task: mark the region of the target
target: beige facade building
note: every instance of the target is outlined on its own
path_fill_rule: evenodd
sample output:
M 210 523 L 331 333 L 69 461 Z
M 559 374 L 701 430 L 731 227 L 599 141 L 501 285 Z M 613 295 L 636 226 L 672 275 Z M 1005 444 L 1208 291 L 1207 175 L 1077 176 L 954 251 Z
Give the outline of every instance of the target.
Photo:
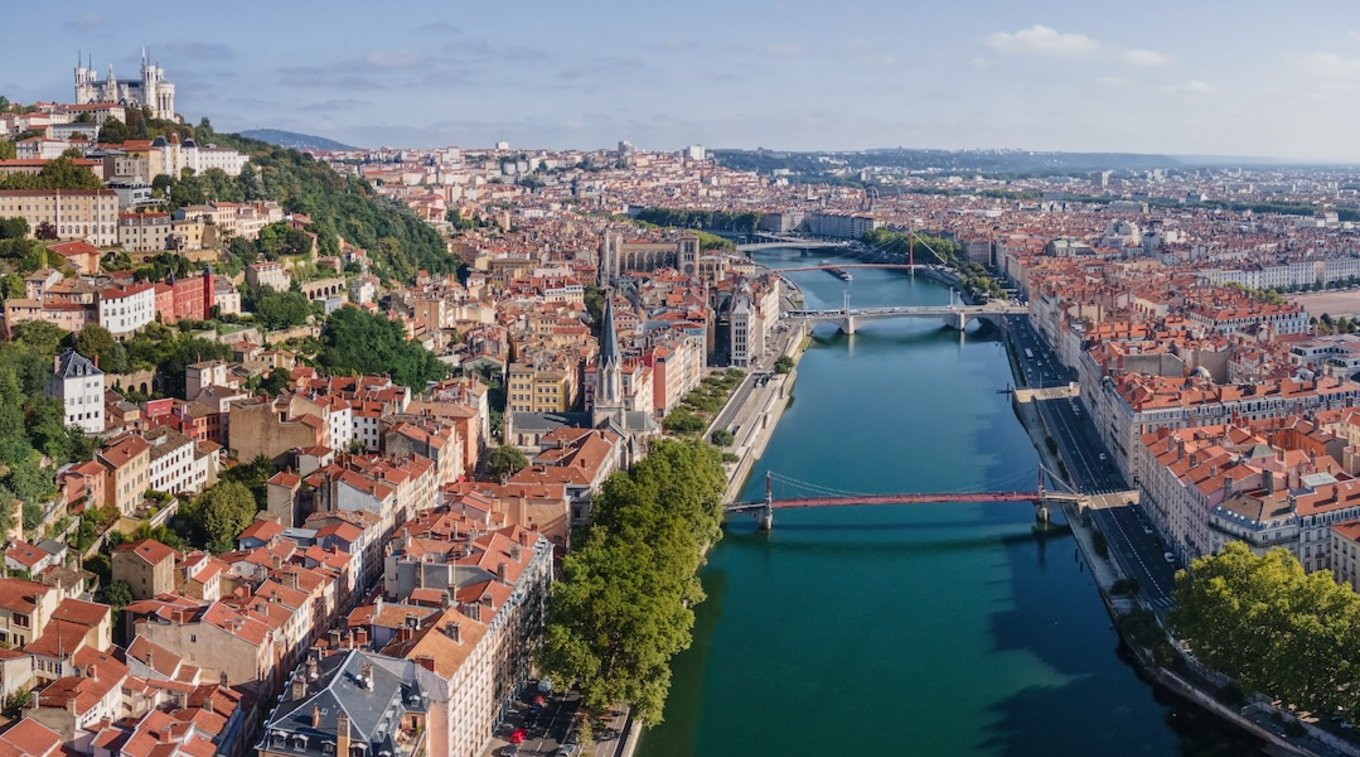
M 108 471 L 106 490 L 106 505 L 115 506 L 122 515 L 131 514 L 141 501 L 150 484 L 149 472 L 150 446 L 143 438 L 135 434 L 128 434 L 115 440 L 96 453 L 96 458 Z
M 31 233 L 45 222 L 55 228 L 58 240 L 81 239 L 100 247 L 109 247 L 118 243 L 118 197 L 111 189 L 92 190 L 0 190 L 0 218 L 24 218 L 28 223 Z
M 175 570 L 176 554 L 173 549 L 153 539 L 143 539 L 139 541 L 121 544 L 113 550 L 111 559 L 113 580 L 123 580 L 129 587 L 134 598 L 145 599 L 176 590 Z

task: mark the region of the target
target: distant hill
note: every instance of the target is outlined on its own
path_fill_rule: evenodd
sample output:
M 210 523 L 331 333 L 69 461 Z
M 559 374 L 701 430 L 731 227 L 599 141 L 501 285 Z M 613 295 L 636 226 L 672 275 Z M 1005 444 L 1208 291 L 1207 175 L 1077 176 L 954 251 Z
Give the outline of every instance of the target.
M 275 129 L 255 129 L 240 132 L 241 136 L 265 142 L 287 148 L 301 150 L 313 149 L 324 150 L 352 150 L 357 148 L 323 137 Z

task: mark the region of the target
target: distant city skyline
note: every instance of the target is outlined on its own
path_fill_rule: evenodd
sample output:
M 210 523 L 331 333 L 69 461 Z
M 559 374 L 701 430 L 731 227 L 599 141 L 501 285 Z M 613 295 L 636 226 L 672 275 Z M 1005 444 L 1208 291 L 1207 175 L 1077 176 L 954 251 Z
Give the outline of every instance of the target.
M 0 93 L 15 101 L 70 100 L 77 52 L 91 56 L 102 77 L 112 63 L 119 78 L 135 77 L 143 45 L 177 86 L 177 110 L 192 123 L 207 115 L 220 130 L 275 128 L 314 134 L 361 146 L 488 146 L 502 139 L 523 148 L 607 147 L 625 139 L 644 149 L 675 149 L 694 142 L 712 147 L 845 150 L 896 146 L 956 149 L 983 148 L 1260 156 L 1312 161 L 1360 162 L 1360 145 L 1349 132 L 1360 111 L 1360 14 L 1344 0 L 1317 0 L 1283 18 L 1275 3 L 1151 3 L 1118 7 L 1070 2 L 905 4 L 877 0 L 834 5 L 786 0 L 720 4 L 708 0 L 677 6 L 614 2 L 542 4 L 515 1 L 452 8 L 443 3 L 399 0 L 336 11 L 334 3 L 304 0 L 285 5 L 243 2 L 232 7 L 183 5 L 162 13 L 127 14 L 91 1 L 21 4 L 6 10 L 11 28 L 42 31 L 10 36 L 0 67 Z

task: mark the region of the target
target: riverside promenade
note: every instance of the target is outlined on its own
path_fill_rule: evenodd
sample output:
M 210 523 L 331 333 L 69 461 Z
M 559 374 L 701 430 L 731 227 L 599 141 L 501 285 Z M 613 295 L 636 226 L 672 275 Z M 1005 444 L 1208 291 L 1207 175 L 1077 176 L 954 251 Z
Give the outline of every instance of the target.
M 734 433 L 734 443 L 724 451 L 737 455 L 737 461 L 724 464 L 728 482 L 723 501 L 730 502 L 737 499 L 753 466 L 763 453 L 791 399 L 797 376 L 796 364 L 806 346 L 807 332 L 801 325 L 789 328 L 774 337 L 774 347 L 752 369 L 727 405 L 715 416 L 714 421 L 706 431 L 706 438 L 715 430 L 726 428 Z M 795 367 L 786 374 L 773 373 L 773 364 L 780 356 L 787 356 L 795 361 Z
M 1185 658 L 1188 669 L 1181 672 L 1160 664 L 1151 651 L 1138 642 L 1123 621 L 1137 613 L 1153 614 L 1135 594 L 1116 592 L 1116 584 L 1131 579 L 1109 552 L 1103 558 L 1096 546 L 1097 540 L 1105 538 L 1095 526 L 1089 510 L 1070 503 L 1063 506 L 1064 515 L 1115 628 L 1129 651 L 1135 668 L 1150 682 L 1212 714 L 1260 740 L 1268 753 L 1330 757 L 1337 755 L 1360 755 L 1355 745 L 1312 728 L 1303 736 L 1289 736 L 1283 724 L 1270 715 L 1274 709 L 1264 698 L 1256 698 L 1241 706 L 1227 704 L 1214 696 L 1226 679 L 1204 669 L 1177 644 L 1177 651 Z M 1012 394 L 1013 409 L 1029 435 L 1044 465 L 1053 470 L 1064 470 L 1077 462 L 1063 457 L 1064 445 L 1050 445 L 1054 437 L 1033 399 L 1045 399 L 1045 389 L 1029 390 L 1034 396 L 1022 396 L 1025 374 L 1020 369 L 1015 345 L 1007 334 L 1006 343 L 1017 388 Z M 1100 497 L 1092 497 L 1092 503 L 1098 503 Z

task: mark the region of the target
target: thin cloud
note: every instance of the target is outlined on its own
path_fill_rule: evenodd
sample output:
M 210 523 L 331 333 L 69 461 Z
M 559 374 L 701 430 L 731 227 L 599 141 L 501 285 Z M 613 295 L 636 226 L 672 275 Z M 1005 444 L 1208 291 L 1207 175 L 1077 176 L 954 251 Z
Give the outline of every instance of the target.
M 798 45 L 789 43 L 775 43 L 762 48 L 760 53 L 774 57 L 779 57 L 788 58 L 801 56 L 804 51 L 802 47 Z
M 90 12 L 86 12 L 79 15 L 65 24 L 66 28 L 78 31 L 89 31 L 102 28 L 106 25 L 107 20 L 104 15 Z
M 1077 33 L 1063 33 L 1047 26 L 1037 24 L 1015 32 L 998 32 L 985 36 L 984 43 L 987 47 L 998 53 L 1068 58 L 1086 56 L 1095 53 L 1101 45 L 1091 37 Z
M 395 50 L 389 51 L 379 50 L 367 53 L 364 57 L 365 62 L 377 68 L 408 68 L 421 63 L 421 57 L 415 53 L 408 50 Z
M 1147 49 L 1131 49 L 1123 51 L 1120 55 L 1121 61 L 1131 65 L 1148 67 L 1163 66 L 1171 63 L 1171 58 L 1163 53 Z
M 1360 59 L 1348 58 L 1329 52 L 1318 52 L 1303 58 L 1300 63 L 1305 72 L 1316 77 L 1332 81 L 1351 81 L 1360 78 Z
M 1192 79 L 1181 84 L 1170 86 L 1169 91 L 1175 94 L 1194 95 L 1201 95 L 1211 93 L 1215 91 L 1213 87 L 1204 81 L 1197 79 Z

